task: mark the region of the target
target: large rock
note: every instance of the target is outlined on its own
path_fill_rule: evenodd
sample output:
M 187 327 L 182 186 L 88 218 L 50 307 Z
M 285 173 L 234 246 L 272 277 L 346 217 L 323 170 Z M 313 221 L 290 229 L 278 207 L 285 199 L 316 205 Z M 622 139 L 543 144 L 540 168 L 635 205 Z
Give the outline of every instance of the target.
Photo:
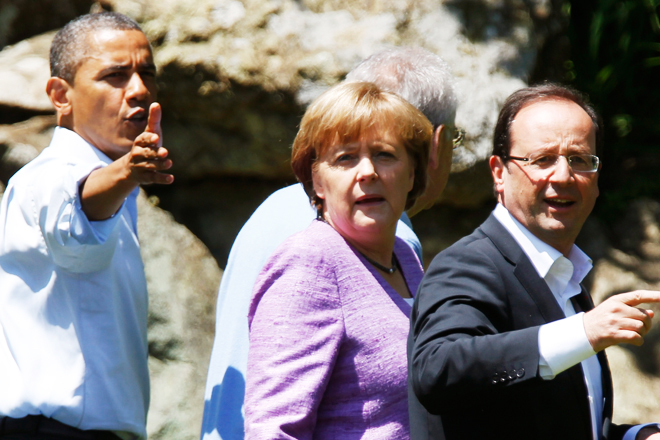
M 50 142 L 56 122 L 55 116 L 37 116 L 23 122 L 10 125 L 0 125 L 0 181 L 6 182 L 20 168 L 38 155 Z
M 172 0 L 105 0 L 104 5 L 134 17 L 140 22 L 156 48 L 156 60 L 160 68 L 160 98 L 165 110 L 165 122 L 180 178 L 197 179 L 222 175 L 258 176 L 274 179 L 290 179 L 289 148 L 304 106 L 325 89 L 341 80 L 355 64 L 377 50 L 394 45 L 422 46 L 444 57 L 454 70 L 461 99 L 457 120 L 468 132 L 466 147 L 455 153 L 454 171 L 462 171 L 485 159 L 490 151 L 491 133 L 500 104 L 515 89 L 524 86 L 535 65 L 537 51 L 548 34 L 548 30 L 537 31 L 535 24 L 554 15 L 553 3 L 546 1 L 481 1 L 440 3 L 434 0 L 400 0 L 395 2 L 329 1 L 201 0 L 191 3 Z M 491 195 L 476 184 L 472 189 L 471 202 L 477 204 Z M 449 191 L 446 197 L 466 203 L 465 185 L 460 193 Z
M 0 0 L 0 48 L 17 42 L 38 34 L 58 28 L 77 16 L 89 12 L 94 0 Z
M 614 242 L 617 247 L 601 247 L 605 252 L 605 256 L 596 262 L 593 277 L 592 295 L 596 304 L 615 294 L 639 289 L 660 290 L 660 202 L 652 200 L 637 200 L 630 204 L 627 216 L 618 224 Z M 608 348 L 607 351 L 613 374 L 615 397 L 615 422 L 628 423 L 652 422 L 660 420 L 660 326 L 655 318 L 655 325 L 645 338 L 645 343 L 640 347 L 625 345 Z M 643 305 L 655 311 L 656 316 L 660 316 L 660 305 Z
M 20 42 L 15 45 L 4 48 L 0 53 L 0 84 L 4 85 L 0 89 L 0 118 L 6 122 L 13 122 L 20 119 L 23 114 L 53 113 L 54 111 L 45 91 L 47 81 L 50 76 L 49 63 L 49 49 L 54 33 L 50 32 Z
M 199 438 L 202 418 L 206 375 L 215 329 L 215 301 L 221 273 L 216 262 L 202 242 L 183 226 L 175 222 L 170 214 L 154 206 L 155 198 L 147 199 L 143 191 L 138 200 L 138 228 L 150 299 L 148 328 L 151 382 L 151 402 L 147 428 L 150 440 L 168 439 L 194 440 Z

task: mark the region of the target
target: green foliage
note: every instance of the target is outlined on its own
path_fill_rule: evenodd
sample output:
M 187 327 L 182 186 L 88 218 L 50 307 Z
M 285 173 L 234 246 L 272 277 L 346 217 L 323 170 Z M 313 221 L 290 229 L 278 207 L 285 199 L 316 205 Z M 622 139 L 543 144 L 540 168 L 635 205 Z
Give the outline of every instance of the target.
M 606 220 L 612 220 L 618 217 L 632 199 L 643 196 L 660 199 L 660 0 L 572 0 L 562 10 L 570 14 L 571 60 L 565 63 L 566 74 L 565 80 L 580 90 L 586 92 L 603 117 L 605 128 L 605 148 L 601 153 L 604 165 L 600 178 L 601 195 L 596 213 Z

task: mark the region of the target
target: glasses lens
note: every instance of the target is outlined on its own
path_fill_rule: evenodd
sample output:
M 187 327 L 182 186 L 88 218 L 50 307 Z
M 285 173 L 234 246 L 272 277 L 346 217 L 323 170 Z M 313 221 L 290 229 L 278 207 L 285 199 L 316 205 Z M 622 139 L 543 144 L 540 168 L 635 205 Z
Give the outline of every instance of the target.
M 571 169 L 576 172 L 594 172 L 598 170 L 599 166 L 599 158 L 594 155 L 571 155 L 566 158 Z M 528 157 L 528 165 L 532 170 L 545 171 L 553 169 L 556 165 L 561 155 L 550 153 L 538 153 L 532 154 Z
M 574 171 L 583 172 L 590 172 L 598 170 L 599 161 L 598 157 L 593 155 L 574 155 L 568 157 L 569 163 L 571 167 Z
M 540 153 L 536 154 L 529 155 L 529 164 L 530 168 L 538 170 L 545 170 L 550 169 L 556 165 L 559 156 L 557 154 L 547 153 Z

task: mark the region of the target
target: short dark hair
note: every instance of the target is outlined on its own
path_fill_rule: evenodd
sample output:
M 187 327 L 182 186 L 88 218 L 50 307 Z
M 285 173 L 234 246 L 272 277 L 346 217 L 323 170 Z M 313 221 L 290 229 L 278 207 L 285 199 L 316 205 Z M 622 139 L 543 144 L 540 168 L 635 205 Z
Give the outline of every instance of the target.
M 414 166 L 414 181 L 412 190 L 408 194 L 405 209 L 409 209 L 426 188 L 429 150 L 432 141 L 433 129 L 432 125 L 421 111 L 396 94 L 384 91 L 374 84 L 366 82 L 344 82 L 333 87 L 322 94 L 309 106 L 302 119 L 298 133 L 293 143 L 291 165 L 296 176 L 303 185 L 311 201 L 320 213 L 323 203 L 314 192 L 312 176 L 314 167 L 318 166 L 318 160 L 328 148 L 338 144 L 357 142 L 371 135 L 391 134 L 392 138 L 404 146 Z
M 125 15 L 113 12 L 103 12 L 83 15 L 71 21 L 58 31 L 51 44 L 50 51 L 50 66 L 51 76 L 61 78 L 73 85 L 76 73 L 86 54 L 86 37 L 91 31 L 106 30 L 136 30 L 142 32 L 138 24 L 133 20 Z
M 508 158 L 511 147 L 511 125 L 519 111 L 524 107 L 535 102 L 550 100 L 565 100 L 573 102 L 582 108 L 592 120 L 596 136 L 596 150 L 600 151 L 602 140 L 602 125 L 601 118 L 589 102 L 587 97 L 574 88 L 553 83 L 545 83 L 518 90 L 508 97 L 501 110 L 494 130 L 492 155 L 501 157 L 504 161 Z

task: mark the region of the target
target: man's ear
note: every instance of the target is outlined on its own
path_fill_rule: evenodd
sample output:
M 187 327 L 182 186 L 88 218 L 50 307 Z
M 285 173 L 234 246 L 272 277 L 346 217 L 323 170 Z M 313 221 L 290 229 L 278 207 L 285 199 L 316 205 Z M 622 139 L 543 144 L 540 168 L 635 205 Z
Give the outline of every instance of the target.
M 442 147 L 442 143 L 444 132 L 447 130 L 444 124 L 442 124 L 435 128 L 433 135 L 431 147 L 431 151 L 429 153 L 429 161 L 428 165 L 429 169 L 433 170 L 437 169 L 440 165 L 440 150 Z
M 488 163 L 490 168 L 494 183 L 494 189 L 497 194 L 502 194 L 504 188 L 504 184 L 503 175 L 505 171 L 505 164 L 501 157 L 493 155 L 489 159 Z
M 71 114 L 72 110 L 72 103 L 70 97 L 70 92 L 72 88 L 66 80 L 58 77 L 50 77 L 46 86 L 46 92 L 58 115 L 59 116 L 67 116 Z

